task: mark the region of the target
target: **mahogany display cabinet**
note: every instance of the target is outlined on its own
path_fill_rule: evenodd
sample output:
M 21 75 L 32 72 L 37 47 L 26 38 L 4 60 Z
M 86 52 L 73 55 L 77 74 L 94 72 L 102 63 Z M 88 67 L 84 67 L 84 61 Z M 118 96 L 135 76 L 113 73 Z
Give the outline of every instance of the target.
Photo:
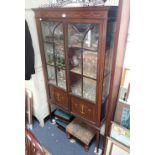
M 99 144 L 99 135 L 100 129 L 105 120 L 107 109 L 108 97 L 109 93 L 112 64 L 112 60 L 114 45 L 114 39 L 116 28 L 117 7 L 107 7 L 104 6 L 100 7 L 71 8 L 40 8 L 34 9 L 40 48 L 42 63 L 44 72 L 44 76 L 49 107 L 53 104 L 79 118 L 91 126 L 95 129 L 97 138 L 96 143 L 97 149 Z

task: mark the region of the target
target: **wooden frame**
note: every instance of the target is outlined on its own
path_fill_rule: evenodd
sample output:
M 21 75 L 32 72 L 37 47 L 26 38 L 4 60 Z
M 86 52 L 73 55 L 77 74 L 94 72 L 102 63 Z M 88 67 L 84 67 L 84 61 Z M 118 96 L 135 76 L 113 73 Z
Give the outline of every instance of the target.
M 113 154 L 118 155 L 130 155 L 130 151 L 129 148 L 123 145 L 109 137 L 107 137 L 106 146 L 105 152 L 104 155 L 115 155 Z

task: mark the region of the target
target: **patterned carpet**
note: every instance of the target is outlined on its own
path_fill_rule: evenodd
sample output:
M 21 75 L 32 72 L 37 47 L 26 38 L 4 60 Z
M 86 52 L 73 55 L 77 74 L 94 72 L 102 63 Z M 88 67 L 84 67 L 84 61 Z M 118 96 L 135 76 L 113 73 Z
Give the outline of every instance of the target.
M 45 126 L 43 128 L 39 126 L 39 124 L 35 119 L 33 122 L 33 127 L 32 131 L 36 136 L 37 138 L 44 147 L 50 152 L 54 155 L 95 155 L 94 151 L 95 147 L 95 141 L 94 139 L 90 145 L 89 151 L 87 153 L 84 149 L 83 146 L 80 142 L 76 141 L 72 143 L 69 139 L 67 139 L 65 132 L 64 132 L 58 128 L 54 125 L 48 120 L 45 122 Z M 100 141 L 100 145 L 102 146 L 102 144 Z M 102 137 L 101 139 L 103 139 Z

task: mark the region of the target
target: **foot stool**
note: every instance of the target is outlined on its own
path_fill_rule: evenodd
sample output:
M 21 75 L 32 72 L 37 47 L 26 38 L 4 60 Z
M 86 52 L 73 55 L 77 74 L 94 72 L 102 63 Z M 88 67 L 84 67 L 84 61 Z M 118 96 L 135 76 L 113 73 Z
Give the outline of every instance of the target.
M 84 147 L 87 152 L 89 148 L 89 145 L 91 141 L 95 135 L 95 130 L 93 129 L 85 123 L 80 120 L 81 119 L 75 118 L 66 128 L 66 132 L 69 139 L 72 136 L 76 138 L 82 142 L 83 144 L 84 142 Z

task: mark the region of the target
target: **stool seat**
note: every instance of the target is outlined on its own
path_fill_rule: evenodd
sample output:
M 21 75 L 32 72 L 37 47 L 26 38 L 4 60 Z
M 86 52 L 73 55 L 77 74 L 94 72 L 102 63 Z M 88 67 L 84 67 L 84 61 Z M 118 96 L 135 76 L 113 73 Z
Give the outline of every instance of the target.
M 80 140 L 82 142 L 87 145 L 89 145 L 91 141 L 95 135 L 95 133 L 94 129 L 93 129 L 85 123 L 80 120 L 81 119 L 76 118 L 66 127 L 66 131 L 68 135 L 69 134 Z

